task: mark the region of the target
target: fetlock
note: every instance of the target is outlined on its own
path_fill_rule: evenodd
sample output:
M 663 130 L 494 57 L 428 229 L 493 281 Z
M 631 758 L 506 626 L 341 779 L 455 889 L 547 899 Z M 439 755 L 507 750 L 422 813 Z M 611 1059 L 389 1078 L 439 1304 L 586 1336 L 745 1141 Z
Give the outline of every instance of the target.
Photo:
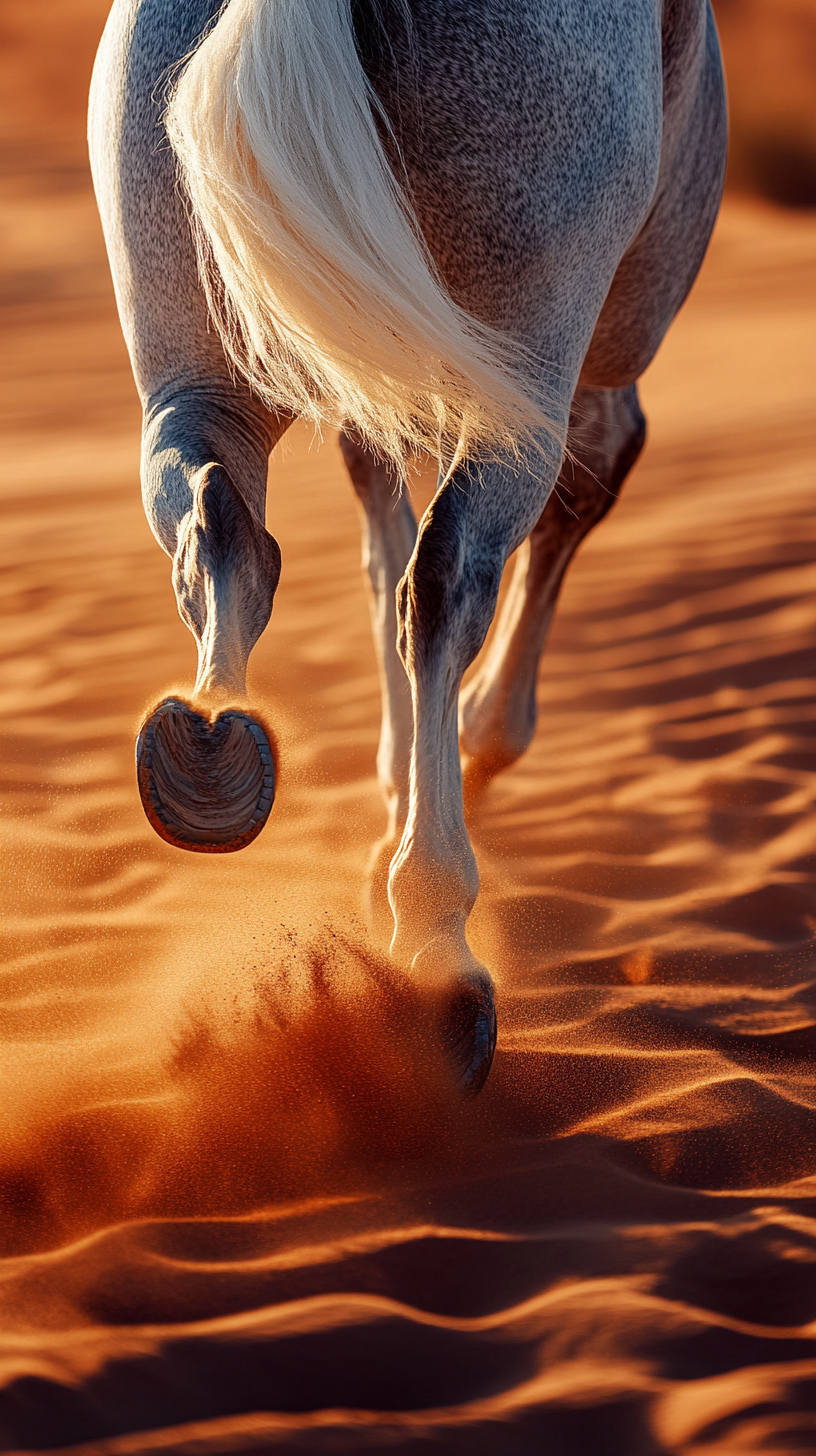
M 254 516 L 222 466 L 209 465 L 200 470 L 192 482 L 193 504 L 179 526 L 177 550 L 173 561 L 173 583 L 180 615 L 196 639 L 199 653 L 199 667 L 196 694 L 241 695 L 245 690 L 246 665 L 252 648 L 268 622 L 280 573 L 280 551 L 277 543 Z

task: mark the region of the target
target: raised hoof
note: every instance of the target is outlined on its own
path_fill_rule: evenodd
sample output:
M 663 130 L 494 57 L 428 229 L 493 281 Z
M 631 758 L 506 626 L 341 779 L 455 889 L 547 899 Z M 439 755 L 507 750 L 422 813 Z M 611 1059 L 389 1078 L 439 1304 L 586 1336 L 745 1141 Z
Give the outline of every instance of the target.
M 443 1025 L 443 1040 L 454 1066 L 457 1081 L 467 1097 L 475 1097 L 482 1090 L 491 1069 L 495 1051 L 497 1035 L 497 1021 L 492 987 L 488 978 L 460 980 L 448 1005 Z
M 275 795 L 275 765 L 267 734 L 257 721 L 242 711 L 230 709 L 218 714 L 212 722 L 178 699 L 169 698 L 160 703 L 143 724 L 135 746 L 139 792 L 147 818 L 160 837 L 178 848 L 201 853 L 229 853 L 243 848 L 255 839 L 267 820 Z

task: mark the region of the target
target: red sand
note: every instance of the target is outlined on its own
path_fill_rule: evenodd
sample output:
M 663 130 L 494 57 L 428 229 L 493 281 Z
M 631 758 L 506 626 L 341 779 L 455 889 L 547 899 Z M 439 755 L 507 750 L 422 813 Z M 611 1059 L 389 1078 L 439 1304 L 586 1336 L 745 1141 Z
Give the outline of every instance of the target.
M 254 656 L 252 684 L 283 745 L 279 800 L 260 840 L 236 857 L 184 856 L 153 836 L 137 803 L 132 732 L 148 699 L 192 681 L 194 647 L 174 608 L 168 565 L 143 520 L 137 482 L 138 418 L 81 148 L 81 105 L 105 0 L 16 3 L 3 13 L 12 69 L 3 190 L 10 222 L 3 274 L 6 419 L 2 496 L 8 613 L 3 629 L 4 833 L 0 1200 L 0 1447 L 105 1452 L 370 1451 L 619 1456 L 789 1454 L 816 1446 L 816 1101 L 814 1097 L 813 892 L 813 291 L 816 233 L 813 220 L 734 200 L 726 206 L 700 282 L 643 386 L 651 440 L 619 506 L 584 548 L 569 577 L 542 677 L 540 731 L 530 754 L 491 788 L 473 830 L 484 885 L 473 938 L 500 980 L 501 1039 L 491 1083 L 474 1109 L 451 1103 L 419 1011 L 366 946 L 360 915 L 366 857 L 384 822 L 373 773 L 379 702 L 353 500 L 333 441 L 316 452 L 298 432 L 271 470 L 269 517 L 285 562 L 272 622 Z

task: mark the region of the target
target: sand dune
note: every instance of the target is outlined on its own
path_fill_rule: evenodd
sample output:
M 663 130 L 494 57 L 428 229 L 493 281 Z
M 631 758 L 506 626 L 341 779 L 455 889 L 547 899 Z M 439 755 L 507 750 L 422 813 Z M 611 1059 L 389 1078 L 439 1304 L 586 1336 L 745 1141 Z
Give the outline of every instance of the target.
M 784 1456 L 816 1446 L 816 1135 L 813 838 L 814 611 L 812 219 L 733 199 L 725 208 L 699 284 L 642 388 L 651 441 L 617 508 L 582 550 L 567 582 L 541 680 L 539 733 L 527 758 L 493 784 L 472 817 L 483 887 L 472 936 L 499 979 L 501 1033 L 494 1074 L 475 1108 L 452 1102 L 424 1008 L 368 943 L 361 912 L 366 858 L 384 823 L 374 777 L 379 698 L 353 500 L 335 446 L 294 431 L 270 471 L 269 523 L 283 546 L 283 575 L 272 621 L 253 658 L 253 690 L 281 739 L 280 796 L 264 834 L 239 856 L 184 856 L 153 836 L 137 803 L 132 733 L 148 700 L 191 683 L 193 644 L 175 611 L 167 564 L 145 526 L 138 494 L 138 418 L 82 154 L 80 103 L 105 0 L 62 0 L 35 38 L 28 9 L 9 5 L 5 22 L 14 69 L 7 119 L 4 369 L 3 888 L 0 1097 L 0 1447 L 11 1452 L 377 1451 L 622 1456 Z

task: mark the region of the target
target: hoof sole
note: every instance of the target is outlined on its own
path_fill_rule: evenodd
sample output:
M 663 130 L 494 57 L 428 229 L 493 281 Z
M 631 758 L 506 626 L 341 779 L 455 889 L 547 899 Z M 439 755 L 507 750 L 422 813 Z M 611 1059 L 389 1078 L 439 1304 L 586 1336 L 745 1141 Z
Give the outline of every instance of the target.
M 201 853 L 229 853 L 243 848 L 255 839 L 267 820 L 275 796 L 275 763 L 267 734 L 256 720 L 238 709 L 227 709 L 211 722 L 179 699 L 167 698 L 154 709 L 141 728 L 136 745 L 137 778 L 141 800 L 149 822 L 162 839 L 178 848 Z
M 483 1088 L 490 1072 L 495 1052 L 497 1035 L 497 1021 L 492 986 L 486 978 L 461 980 L 449 1003 L 443 1025 L 443 1040 L 454 1066 L 458 1083 L 466 1096 L 475 1098 Z

